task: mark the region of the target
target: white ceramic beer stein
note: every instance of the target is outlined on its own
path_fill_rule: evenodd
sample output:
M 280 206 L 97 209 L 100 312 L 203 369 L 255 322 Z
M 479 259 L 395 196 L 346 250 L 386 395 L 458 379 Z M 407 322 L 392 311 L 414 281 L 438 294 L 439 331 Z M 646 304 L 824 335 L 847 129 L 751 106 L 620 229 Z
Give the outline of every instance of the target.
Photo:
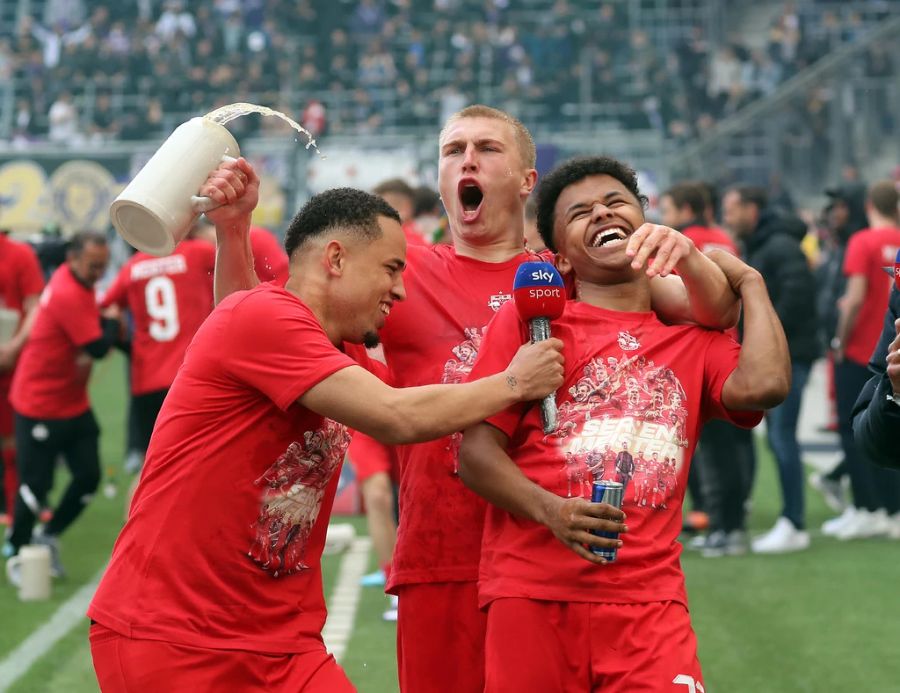
M 19 598 L 23 601 L 35 601 L 49 599 L 51 594 L 51 581 L 50 568 L 51 560 L 50 547 L 43 545 L 25 545 L 20 548 L 18 554 L 7 560 L 6 569 L 8 579 L 13 582 L 12 574 L 18 570 L 19 576 Z
M 187 234 L 200 213 L 212 209 L 209 198 L 197 198 L 196 194 L 211 172 L 217 168 L 224 158 L 240 156 L 239 146 L 229 130 L 209 118 L 195 117 L 176 128 L 168 138 L 111 205 L 110 215 L 113 225 L 126 241 L 139 250 L 158 256 L 170 254 Z

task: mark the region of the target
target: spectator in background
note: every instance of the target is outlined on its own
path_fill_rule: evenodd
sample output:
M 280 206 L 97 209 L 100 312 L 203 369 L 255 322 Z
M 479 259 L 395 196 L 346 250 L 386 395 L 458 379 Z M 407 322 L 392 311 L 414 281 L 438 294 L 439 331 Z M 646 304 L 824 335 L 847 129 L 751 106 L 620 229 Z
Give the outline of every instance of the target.
M 748 186 L 740 186 L 728 190 L 723 199 L 723 222 L 743 244 L 747 262 L 761 273 L 787 337 L 792 363 L 792 381 L 790 393 L 784 403 L 767 412 L 767 434 L 778 468 L 783 504 L 780 516 L 772 529 L 752 542 L 753 551 L 759 553 L 778 553 L 808 549 L 810 539 L 805 524 L 804 492 L 805 480 L 796 433 L 802 397 L 812 364 L 820 353 L 816 332 L 818 323 L 814 309 L 816 292 L 814 278 L 800 245 L 806 226 L 798 219 L 774 216 L 767 208 L 766 194 L 762 189 Z
M 49 281 L 13 379 L 10 398 L 15 415 L 15 432 L 20 483 L 9 544 L 13 554 L 27 543 L 40 543 L 51 547 L 51 575 L 61 578 L 65 573 L 60 558 L 59 537 L 80 515 L 92 498 L 100 481 L 99 428 L 89 402 L 87 388 L 92 359 L 103 358 L 119 337 L 119 321 L 100 318 L 93 287 L 106 271 L 109 255 L 105 235 L 81 231 L 70 240 L 66 263 L 59 267 Z M 50 520 L 32 537 L 35 520 L 45 504 L 53 482 L 57 458 L 61 454 L 71 474 L 71 480 Z
M 879 343 L 869 363 L 869 368 L 876 373 L 864 388 L 854 408 L 854 438 L 860 451 L 875 463 L 900 470 L 900 448 L 897 444 L 897 432 L 900 428 L 900 287 L 895 286 L 892 290 Z M 893 519 L 895 529 L 900 522 L 900 518 L 896 514 Z
M 693 548 L 699 548 L 706 557 L 741 554 L 747 552 L 746 519 L 745 503 L 754 465 L 754 457 L 752 433 L 725 420 L 713 419 L 704 424 L 695 456 L 697 463 L 690 468 L 688 479 L 694 510 L 701 510 L 708 515 L 708 532 L 689 545 Z M 737 248 L 729 235 L 709 222 L 712 204 L 704 184 L 693 182 L 675 184 L 660 196 L 661 223 L 680 231 L 691 240 L 700 251 L 706 253 L 715 248 L 738 256 Z M 736 340 L 738 336 L 736 329 L 732 335 Z
M 76 144 L 79 137 L 79 114 L 72 100 L 72 94 L 67 90 L 63 90 L 51 106 L 48 112 L 49 128 L 49 141 L 59 144 Z
M 253 225 L 250 229 L 250 242 L 251 250 L 254 260 L 254 270 L 262 282 L 273 281 L 282 284 L 287 280 L 289 267 L 288 257 L 282 246 L 272 232 L 263 227 Z
M 536 203 L 533 197 L 529 197 L 525 206 L 525 247 L 536 253 L 546 250 L 545 244 L 537 228 L 537 208 Z
M 412 245 L 426 245 L 425 240 L 415 218 L 415 207 L 416 199 L 415 190 L 401 178 L 395 178 L 384 181 L 375 186 L 372 192 L 385 200 L 390 206 L 396 209 L 401 219 L 401 225 L 408 243 Z
M 854 504 L 836 522 L 826 523 L 822 531 L 846 540 L 886 534 L 900 539 L 900 473 L 877 468 L 853 440 L 852 414 L 855 403 L 869 379 L 867 365 L 877 345 L 888 300 L 891 283 L 881 267 L 891 266 L 900 248 L 900 220 L 898 216 L 898 193 L 891 181 L 882 181 L 871 186 L 865 203 L 869 227 L 853 235 L 849 240 L 842 270 L 847 278 L 846 291 L 838 301 L 839 319 L 833 344 L 839 429 L 843 451 L 847 464 Z
M 843 177 L 846 182 L 839 187 L 825 190 L 830 201 L 825 210 L 825 229 L 824 258 L 816 270 L 816 282 L 819 289 L 816 305 L 819 318 L 821 340 L 826 350 L 829 385 L 829 401 L 832 411 L 833 424 L 831 430 L 838 431 L 838 420 L 834 388 L 835 376 L 834 350 L 832 346 L 837 335 L 838 315 L 838 300 L 845 294 L 847 279 L 843 270 L 847 244 L 853 235 L 867 226 L 865 207 L 865 187 L 857 181 L 858 175 L 855 167 L 845 167 Z M 845 478 L 848 474 L 847 460 L 843 459 L 828 473 L 813 472 L 810 476 L 810 484 L 822 494 L 827 504 L 835 511 L 842 512 L 847 508 L 844 487 Z
M 36 254 L 29 245 L 11 240 L 5 232 L 0 232 L 0 519 L 0 524 L 9 525 L 14 508 L 18 484 L 13 412 L 9 399 L 10 388 L 16 363 L 30 332 L 44 282 L 42 271 Z
M 437 191 L 426 185 L 422 185 L 415 189 L 415 217 L 416 223 L 428 243 L 434 243 L 441 240 L 446 231 L 446 219 L 440 197 Z

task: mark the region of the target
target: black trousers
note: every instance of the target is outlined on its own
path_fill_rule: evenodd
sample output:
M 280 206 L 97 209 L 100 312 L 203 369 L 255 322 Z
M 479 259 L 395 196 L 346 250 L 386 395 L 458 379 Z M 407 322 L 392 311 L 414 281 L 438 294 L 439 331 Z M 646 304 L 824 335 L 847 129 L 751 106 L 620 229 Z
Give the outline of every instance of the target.
M 709 532 L 720 530 L 727 532 L 745 529 L 746 511 L 746 502 L 751 492 L 755 467 L 755 454 L 752 431 L 740 428 L 724 420 L 711 420 L 704 425 L 693 461 L 700 470 L 705 506 L 710 519 Z
M 835 382 L 839 430 L 841 443 L 849 474 L 854 503 L 857 508 L 872 511 L 884 508 L 890 515 L 900 512 L 900 472 L 880 467 L 867 458 L 862 451 L 858 449 L 853 439 L 852 418 L 853 407 L 863 387 L 872 375 L 867 367 L 848 360 L 835 364 Z
M 35 419 L 15 414 L 15 429 L 20 483 L 16 499 L 15 512 L 10 542 L 16 550 L 30 542 L 37 514 L 44 507 L 53 483 L 56 460 L 61 454 L 71 474 L 71 481 L 45 530 L 46 534 L 55 536 L 64 532 L 81 513 L 90 501 L 100 482 L 100 465 L 98 445 L 100 430 L 92 411 L 88 410 L 82 415 L 68 419 Z

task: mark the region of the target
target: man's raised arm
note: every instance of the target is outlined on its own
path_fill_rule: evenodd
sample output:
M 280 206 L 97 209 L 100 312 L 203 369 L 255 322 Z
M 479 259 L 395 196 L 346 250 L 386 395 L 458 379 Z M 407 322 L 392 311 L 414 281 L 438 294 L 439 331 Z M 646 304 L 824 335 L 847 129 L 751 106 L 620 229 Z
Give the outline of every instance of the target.
M 646 222 L 629 237 L 627 252 L 633 256 L 632 266 L 637 269 L 644 266 L 653 257 L 646 270 L 651 279 L 651 299 L 653 308 L 664 321 L 670 324 L 694 323 L 713 329 L 727 329 L 736 325 L 740 314 L 740 301 L 721 268 L 702 253 L 686 235 L 668 227 Z M 678 275 L 670 274 L 677 269 Z
M 199 195 L 208 197 L 219 206 L 205 214 L 216 227 L 217 247 L 214 286 L 216 304 L 232 292 L 252 288 L 260 283 L 255 271 L 249 235 L 252 213 L 258 203 L 259 195 L 259 179 L 252 167 L 244 158 L 223 162 L 209 177 L 199 191 Z
M 735 292 L 740 295 L 744 306 L 744 332 L 738 365 L 725 382 L 722 391 L 722 402 L 728 409 L 736 411 L 769 409 L 782 403 L 790 390 L 791 378 L 791 362 L 784 330 L 770 299 L 761 274 L 724 250 L 710 251 L 710 258 L 723 270 Z

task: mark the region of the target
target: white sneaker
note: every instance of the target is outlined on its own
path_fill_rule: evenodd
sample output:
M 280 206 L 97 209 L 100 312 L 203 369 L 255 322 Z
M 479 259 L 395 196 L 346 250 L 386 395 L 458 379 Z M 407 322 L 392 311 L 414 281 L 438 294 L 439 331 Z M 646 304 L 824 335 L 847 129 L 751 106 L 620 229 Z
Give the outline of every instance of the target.
M 823 473 L 815 472 L 809 475 L 808 481 L 813 488 L 823 495 L 823 499 L 829 508 L 835 512 L 843 512 L 848 506 L 847 499 L 848 479 L 845 477 L 838 481 L 831 480 Z
M 790 520 L 784 517 L 779 517 L 772 529 L 752 542 L 752 550 L 756 553 L 784 553 L 808 549 L 810 542 L 810 538 L 808 532 L 797 529 Z
M 887 537 L 896 540 L 900 540 L 900 512 L 898 512 L 888 518 L 888 525 Z
M 852 521 L 858 512 L 854 506 L 848 506 L 841 515 L 824 522 L 821 528 L 822 535 L 836 537 L 843 527 Z
M 836 535 L 839 540 L 852 540 L 887 535 L 890 528 L 890 524 L 885 509 L 880 509 L 873 512 L 861 511 L 857 512 L 853 520 L 849 522 L 840 529 Z

